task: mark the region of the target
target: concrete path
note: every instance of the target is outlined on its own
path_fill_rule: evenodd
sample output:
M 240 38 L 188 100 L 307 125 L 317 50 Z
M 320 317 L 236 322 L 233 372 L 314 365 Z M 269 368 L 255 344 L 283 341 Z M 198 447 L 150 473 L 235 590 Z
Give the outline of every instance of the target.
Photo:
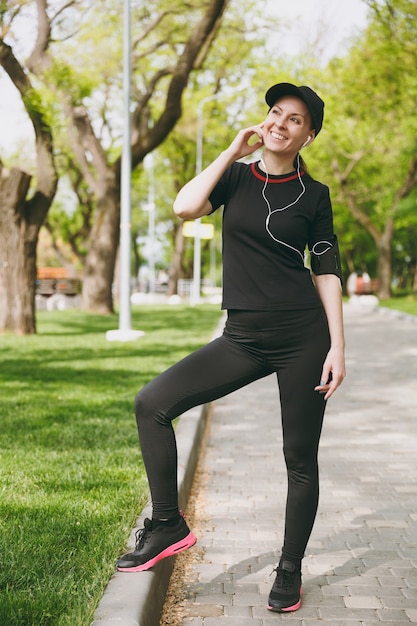
M 320 451 L 321 493 L 319 512 L 303 565 L 303 607 L 294 614 L 279 615 L 266 610 L 266 600 L 275 576 L 270 574 L 276 565 L 281 545 L 286 484 L 277 391 L 275 377 L 268 377 L 215 403 L 211 419 L 204 464 L 206 510 L 200 513 L 206 521 L 197 545 L 204 550 L 203 559 L 194 564 L 186 589 L 185 624 L 196 626 L 267 626 L 283 622 L 299 626 L 330 624 L 334 626 L 365 626 L 382 623 L 398 626 L 417 622 L 417 324 L 405 318 L 366 312 L 347 306 L 345 311 L 348 375 L 343 385 L 328 403 Z
M 204 510 L 197 513 L 205 521 L 195 549 L 204 555 L 192 562 L 187 576 L 184 626 L 269 626 L 283 622 L 298 626 L 368 626 L 372 624 L 406 625 L 417 621 L 417 319 L 383 312 L 369 312 L 348 305 L 345 311 L 348 377 L 328 404 L 320 449 L 321 493 L 319 512 L 303 565 L 303 605 L 297 613 L 282 615 L 267 611 L 266 604 L 281 546 L 286 483 L 276 382 L 274 377 L 268 377 L 215 403 L 212 411 L 204 458 Z M 137 574 L 115 573 L 98 608 L 93 626 L 157 626 L 173 559 L 165 559 L 150 571 Z M 187 499 L 207 413 L 196 409 L 181 418 L 178 434 L 182 507 Z M 138 521 L 138 527 L 149 513 L 146 509 Z

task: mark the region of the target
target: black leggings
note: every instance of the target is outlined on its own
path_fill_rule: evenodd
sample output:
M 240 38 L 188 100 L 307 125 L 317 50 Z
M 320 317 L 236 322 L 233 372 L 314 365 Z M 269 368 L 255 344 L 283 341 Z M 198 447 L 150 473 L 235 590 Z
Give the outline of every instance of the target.
M 280 396 L 284 453 L 288 477 L 288 487 L 283 555 L 292 560 L 300 560 L 303 556 L 313 525 L 317 509 L 319 492 L 317 454 L 325 406 L 324 396 L 313 390 L 320 381 L 323 363 L 329 349 L 329 333 L 324 310 L 318 308 L 305 311 L 280 311 L 268 312 L 246 311 L 229 311 L 223 335 L 185 358 L 157 377 L 142 389 L 136 397 L 135 408 L 141 448 L 149 482 L 153 507 L 153 517 L 161 519 L 178 516 L 177 469 L 177 447 L 171 421 L 192 407 L 213 401 L 273 372 L 277 374 Z

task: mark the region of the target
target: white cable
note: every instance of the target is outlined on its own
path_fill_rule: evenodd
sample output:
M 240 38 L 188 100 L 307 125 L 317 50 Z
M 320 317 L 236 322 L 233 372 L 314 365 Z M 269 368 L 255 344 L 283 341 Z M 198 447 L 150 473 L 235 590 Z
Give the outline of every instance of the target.
M 270 230 L 269 225 L 271 216 L 275 213 L 283 211 L 295 205 L 300 199 L 306 190 L 300 174 L 300 158 L 298 153 L 297 158 L 297 175 L 301 185 L 302 190 L 296 200 L 284 207 L 272 210 L 271 206 L 265 192 L 269 179 L 269 175 L 264 161 L 261 159 L 266 175 L 265 183 L 262 190 L 262 194 L 268 209 L 268 214 L 266 218 L 265 225 L 266 231 L 273 240 L 282 245 L 295 251 L 301 258 L 304 264 L 304 255 L 296 248 L 287 243 L 276 238 Z
M 323 254 L 324 254 L 330 250 L 333 246 L 331 243 L 325 240 L 321 241 L 319 241 L 315 243 L 311 250 L 311 253 L 315 254 L 316 256 L 320 256 Z M 316 252 L 315 249 L 319 244 L 325 244 L 330 246 L 321 252 Z

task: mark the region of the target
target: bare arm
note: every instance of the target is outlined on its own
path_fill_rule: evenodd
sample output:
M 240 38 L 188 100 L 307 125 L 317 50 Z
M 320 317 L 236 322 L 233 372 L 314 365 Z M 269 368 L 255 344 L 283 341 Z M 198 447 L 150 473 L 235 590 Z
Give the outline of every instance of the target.
M 196 219 L 210 213 L 212 209 L 209 197 L 215 186 L 227 168 L 235 161 L 254 152 L 263 145 L 262 136 L 262 130 L 261 126 L 253 126 L 249 128 L 241 130 L 228 148 L 221 153 L 209 166 L 185 185 L 178 194 L 174 203 L 174 212 L 180 217 L 184 219 Z M 257 135 L 258 141 L 249 145 L 249 141 L 253 135 Z
M 345 344 L 343 325 L 342 296 L 339 278 L 333 274 L 314 275 L 314 281 L 325 311 L 328 322 L 331 342 L 331 346 L 323 366 L 322 375 L 320 383 L 315 389 L 320 392 L 326 394 L 324 399 L 330 398 L 333 393 L 342 382 L 346 375 L 344 354 Z M 331 382 L 328 381 L 331 373 Z

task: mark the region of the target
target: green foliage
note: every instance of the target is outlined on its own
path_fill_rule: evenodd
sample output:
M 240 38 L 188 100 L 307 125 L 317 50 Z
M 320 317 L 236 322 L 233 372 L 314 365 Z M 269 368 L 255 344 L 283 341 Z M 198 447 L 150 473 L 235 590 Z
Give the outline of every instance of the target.
M 242 2 L 232 2 L 224 17 L 224 21 L 203 68 L 193 74 L 183 102 L 184 114 L 177 126 L 155 156 L 157 235 L 163 252 L 160 259 L 168 268 L 174 244 L 174 228 L 179 224 L 172 211 L 172 204 L 178 190 L 195 172 L 197 117 L 197 106 L 202 97 L 218 93 L 220 97 L 218 102 L 209 103 L 204 109 L 204 160 L 207 164 L 231 139 L 238 126 L 245 121 L 246 102 L 251 100 L 251 89 L 237 98 L 226 93 L 242 86 L 242 74 L 247 84 L 254 71 L 258 54 L 263 54 L 267 30 L 273 23 L 270 18 L 257 16 L 256 5 L 252 0 L 245 0 L 243 11 Z M 56 46 L 54 50 L 58 58 L 51 73 L 54 83 L 75 102 L 78 98 L 86 104 L 97 128 L 106 139 L 105 147 L 109 161 L 120 154 L 120 116 L 115 114 L 116 96 L 120 106 L 121 52 L 121 10 L 114 11 L 114 4 L 110 0 L 97 3 L 84 18 L 83 28 L 70 40 Z M 148 88 L 154 73 L 173 64 L 193 23 L 201 16 L 201 7 L 205 3 L 195 3 L 184 10 L 184 2 L 163 2 L 152 5 L 141 3 L 132 6 L 133 76 L 133 97 L 139 100 Z M 132 175 L 132 231 L 136 237 L 144 238 L 147 233 L 148 214 L 143 210 L 148 200 L 148 175 L 141 165 Z M 70 215 L 58 197 L 51 214 L 50 222 L 65 240 L 82 243 L 78 235 L 86 212 L 81 205 Z M 150 113 L 155 119 L 164 104 L 166 95 L 163 80 L 154 93 L 150 106 Z M 71 181 L 79 180 L 78 172 L 73 172 L 74 159 L 62 156 L 59 160 L 61 172 L 70 172 Z M 185 265 L 192 269 L 192 242 L 188 240 Z M 59 145 L 65 153 L 70 153 L 67 140 L 60 135 Z M 87 188 L 81 193 L 78 185 L 78 199 L 86 201 Z M 209 256 L 203 247 L 203 264 L 208 266 Z M 255 39 L 253 35 L 254 19 L 257 26 Z M 109 41 L 115 44 L 109 50 Z
M 41 95 L 40 91 L 33 88 L 27 91 L 23 99 L 25 107 L 29 114 L 38 115 L 45 115 L 47 112 L 46 104 L 44 99 Z
M 397 198 L 410 169 L 417 145 L 417 121 L 413 113 L 417 95 L 417 76 L 415 70 L 417 62 L 417 4 L 408 0 L 387 0 L 383 2 L 368 2 L 371 9 L 369 27 L 354 44 L 346 58 L 332 60 L 326 72 L 326 145 L 314 149 L 320 151 L 319 157 L 337 200 L 343 203 L 344 189 L 350 189 L 351 197 L 362 217 L 355 226 L 343 208 L 342 249 L 349 248 L 352 261 L 356 268 L 364 268 L 365 259 L 369 271 L 375 268 L 379 244 L 383 237 L 387 237 L 394 219 L 392 249 L 396 248 L 401 213 Z M 358 229 L 368 233 L 365 251 L 356 236 Z M 343 183 L 335 176 L 335 165 L 340 175 L 349 172 Z
M 417 316 L 417 296 L 415 295 L 409 294 L 405 296 L 399 296 L 386 300 L 381 300 L 380 305 L 384 307 L 405 313 L 409 315 Z
M 8 4 L 5 0 L 1 0 L 0 3 L 0 19 L 2 24 L 4 17 L 6 14 L 8 10 Z
M 417 3 L 413 0 L 369 0 L 369 26 L 352 44 L 348 52 L 323 67 L 319 44 L 315 47 L 307 43 L 298 58 L 281 58 L 279 33 L 291 27 L 262 11 L 254 0 L 230 0 L 220 29 L 205 61 L 192 75 L 183 99 L 182 119 L 155 155 L 157 223 L 167 266 L 171 257 L 175 219 L 172 213 L 172 202 L 179 188 L 195 174 L 197 110 L 203 98 L 219 93 L 219 98 L 204 105 L 203 165 L 208 165 L 230 141 L 240 127 L 258 122 L 266 115 L 262 96 L 271 83 L 281 81 L 312 84 L 326 101 L 325 123 L 320 139 L 304 152 L 312 175 L 330 185 L 335 209 L 335 225 L 340 234 L 345 273 L 354 265 L 375 274 L 378 260 L 377 238 L 382 235 L 390 218 L 394 217 L 395 225 L 392 246 L 394 272 L 400 282 L 410 284 L 415 254 L 413 246 L 415 202 L 411 191 L 409 212 L 404 199 L 394 211 L 395 196 L 406 175 L 417 146 L 417 118 L 413 113 L 417 99 Z M 120 156 L 122 122 L 120 113 L 122 80 L 122 13 L 120 4 L 111 0 L 84 0 L 55 15 L 51 54 L 52 63 L 48 71 L 49 89 L 36 83 L 36 93 L 29 95 L 30 105 L 54 124 L 55 144 L 62 174 L 70 172 L 72 182 L 79 178 L 68 144 L 62 95 L 87 107 L 99 141 L 110 164 Z M 153 124 L 165 104 L 167 79 L 166 73 L 182 51 L 187 34 L 201 13 L 205 1 L 158 0 L 152 3 L 132 3 L 133 80 L 132 97 L 136 104 L 144 97 L 156 72 L 161 72 L 147 110 L 142 114 L 143 129 Z M 51 220 L 65 240 L 77 238 L 81 257 L 85 252 L 86 237 L 78 235 L 85 224 L 85 206 L 94 211 L 90 186 L 77 189 L 79 207 L 71 213 L 58 207 Z M 142 210 L 147 201 L 147 174 L 140 168 L 132 177 L 132 219 L 134 234 L 146 236 L 148 215 Z M 351 215 L 343 197 L 343 188 L 335 173 L 335 162 L 342 173 L 351 167 L 348 183 L 356 203 L 373 228 L 373 233 Z M 208 274 L 209 255 L 203 248 L 203 271 Z M 185 266 L 189 265 L 192 255 L 191 242 L 187 242 Z M 7 8 L 17 10 L 26 3 L 12 2 Z M 214 216 L 216 233 L 219 238 L 218 216 Z
M 117 327 L 117 318 L 87 315 L 77 311 L 38 314 L 38 335 L 27 337 L 3 336 L 1 348 L 2 366 L 0 377 L 2 389 L 1 407 L 2 425 L 0 437 L 0 480 L 1 484 L 0 545 L 3 566 L 0 570 L 0 623 L 9 626 L 89 626 L 95 608 L 114 570 L 115 559 L 123 552 L 126 540 L 139 512 L 148 500 L 148 489 L 139 448 L 133 409 L 134 397 L 139 388 L 164 369 L 209 339 L 221 313 L 212 306 L 195 307 L 144 307 L 132 310 L 133 326 L 147 331 L 139 341 L 125 344 L 105 341 L 105 330 Z
M 94 87 L 97 83 L 97 77 L 92 77 L 91 73 L 82 72 L 78 72 L 74 66 L 60 60 L 54 60 L 50 74 L 51 78 L 58 91 L 65 94 L 70 97 L 71 101 L 76 104 L 81 102 L 86 98 L 90 96 Z
M 99 0 L 92 2 L 82 3 L 71 12 L 63 12 L 67 18 L 60 24 L 59 30 L 61 37 L 55 42 L 53 47 L 55 63 L 64 66 L 66 72 L 70 71 L 71 77 L 70 86 L 76 83 L 72 77 L 96 89 L 107 90 L 109 84 L 121 85 L 122 55 L 123 14 L 122 6 L 113 0 Z
M 395 277 L 395 290 L 400 289 L 409 293 L 415 290 L 417 282 L 415 276 L 417 273 L 417 248 L 416 244 L 417 238 L 417 191 L 401 203 L 397 214 L 396 229 L 396 234 L 393 249 L 393 273 Z
M 5 37 L 8 33 L 14 20 L 19 14 L 22 7 L 26 4 L 26 0 L 0 0 L 0 29 L 1 37 Z

